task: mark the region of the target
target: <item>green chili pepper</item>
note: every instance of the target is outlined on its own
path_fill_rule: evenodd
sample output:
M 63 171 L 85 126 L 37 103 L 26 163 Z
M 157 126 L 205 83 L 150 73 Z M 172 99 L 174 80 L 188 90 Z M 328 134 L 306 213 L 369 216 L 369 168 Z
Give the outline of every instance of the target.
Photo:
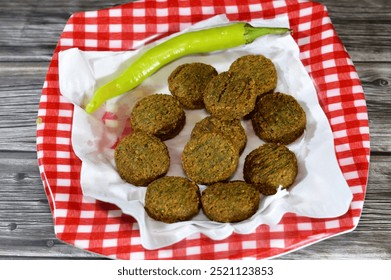
M 181 34 L 153 47 L 145 52 L 118 77 L 99 88 L 94 94 L 92 98 L 86 107 L 86 113 L 92 113 L 98 109 L 103 103 L 109 99 L 120 95 L 138 86 L 148 77 L 165 65 L 181 57 L 192 54 L 211 52 L 235 47 L 253 42 L 258 37 L 269 34 L 282 34 L 292 31 L 288 28 L 254 27 L 247 23 L 241 22 L 233 24 L 196 31 Z

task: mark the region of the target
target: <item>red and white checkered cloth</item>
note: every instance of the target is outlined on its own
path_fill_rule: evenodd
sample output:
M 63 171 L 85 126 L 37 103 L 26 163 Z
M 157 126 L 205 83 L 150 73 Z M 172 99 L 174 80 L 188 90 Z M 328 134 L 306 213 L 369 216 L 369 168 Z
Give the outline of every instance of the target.
M 37 149 L 40 171 L 54 219 L 55 231 L 59 239 L 80 248 L 113 258 L 122 259 L 216 259 L 271 258 L 314 243 L 338 234 L 351 231 L 357 226 L 362 211 L 368 178 L 369 156 L 370 150 L 368 120 L 365 98 L 359 78 L 349 56 L 334 29 L 325 7 L 315 2 L 290 1 L 232 0 L 162 0 L 158 1 L 144 0 L 102 10 L 75 13 L 68 20 L 54 53 L 45 81 L 40 102 L 37 125 Z M 218 14 L 226 14 L 232 21 L 248 21 L 255 18 L 273 18 L 279 15 L 288 15 L 291 27 L 294 31 L 293 36 L 300 48 L 300 57 L 315 85 L 320 103 L 330 123 L 334 137 L 336 155 L 343 174 L 353 194 L 353 200 L 347 213 L 341 217 L 329 219 L 314 219 L 287 213 L 277 226 L 260 225 L 254 233 L 245 235 L 233 234 L 224 240 L 214 241 L 201 234 L 194 235 L 176 244 L 156 250 L 146 250 L 141 245 L 138 225 L 132 217 L 123 214 L 116 206 L 84 197 L 81 190 L 80 181 L 81 162 L 73 152 L 71 140 L 73 105 L 60 94 L 58 78 L 58 52 L 73 47 L 85 50 L 117 51 L 131 49 L 148 37 L 158 34 L 157 38 L 163 37 Z

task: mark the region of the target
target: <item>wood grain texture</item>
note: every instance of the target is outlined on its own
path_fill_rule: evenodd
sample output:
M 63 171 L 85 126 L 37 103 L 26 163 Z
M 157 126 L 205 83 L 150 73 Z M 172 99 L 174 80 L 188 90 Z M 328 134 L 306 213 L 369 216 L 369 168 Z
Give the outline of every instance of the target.
M 13 0 L 2 4 L 0 11 L 0 213 L 0 259 L 44 259 L 48 258 L 67 259 L 101 259 L 101 256 L 78 249 L 59 241 L 54 234 L 52 217 L 43 188 L 37 164 L 35 139 L 37 110 L 43 83 L 55 47 L 66 22 L 71 14 L 78 11 L 94 10 L 127 2 L 129 1 L 58 1 Z M 353 232 L 335 237 L 278 258 L 283 259 L 391 259 L 390 233 L 391 229 L 390 189 L 391 181 L 391 45 L 391 11 L 386 0 L 326 0 L 320 2 L 326 5 L 335 28 L 351 57 L 364 87 L 370 123 L 371 147 L 371 164 L 366 198 L 362 215 L 359 225 Z

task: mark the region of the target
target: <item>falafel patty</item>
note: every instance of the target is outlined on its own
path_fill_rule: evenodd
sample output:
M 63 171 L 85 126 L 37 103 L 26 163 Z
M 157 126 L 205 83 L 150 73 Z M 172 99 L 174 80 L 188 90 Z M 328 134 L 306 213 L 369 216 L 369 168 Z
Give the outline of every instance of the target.
M 290 187 L 295 181 L 298 171 L 298 166 L 295 154 L 282 144 L 268 143 L 262 145 L 248 154 L 245 159 L 243 173 L 245 181 L 253 185 L 264 195 L 272 195 L 276 193 L 279 187 L 286 188 Z
M 189 63 L 183 64 L 177 67 L 170 75 L 168 79 L 168 86 L 170 91 L 173 96 L 175 96 L 185 109 L 199 109 L 204 108 L 204 104 L 203 97 L 204 91 L 207 85 L 212 78 L 218 74 L 216 70 L 213 66 L 207 64 L 195 62 L 193 63 Z
M 167 223 L 171 223 L 189 220 L 196 215 L 197 215 L 201 207 L 200 200 L 200 194 L 199 187 L 193 182 L 184 177 L 167 176 L 158 179 L 150 183 L 147 187 L 145 198 L 145 209 L 148 215 L 153 219 Z
M 245 147 L 247 142 L 247 138 L 245 130 L 241 124 L 240 120 L 237 119 L 229 121 L 224 121 L 216 118 L 212 116 L 208 116 L 195 124 L 190 137 L 197 137 L 203 133 L 212 132 L 220 133 L 227 137 L 234 145 L 238 150 L 241 154 Z
M 247 77 L 251 77 L 255 82 L 256 91 L 258 96 L 274 90 L 277 84 L 277 72 L 273 62 L 269 59 L 262 55 L 247 55 L 240 57 L 233 62 L 228 70 L 240 76 Z
M 294 141 L 303 134 L 306 127 L 306 115 L 303 109 L 296 99 L 293 96 L 282 93 L 271 93 L 265 95 L 260 98 L 253 113 L 251 118 L 254 131 L 261 139 L 267 142 L 281 143 L 286 145 Z
M 237 148 L 235 148 L 231 141 L 220 133 L 209 132 L 203 134 L 198 137 L 190 139 L 185 146 L 182 155 L 182 163 L 185 174 L 186 173 L 187 177 L 199 184 L 209 184 L 226 180 L 234 173 L 238 165 L 239 159 L 239 154 Z
M 132 110 L 130 121 L 133 129 L 137 131 L 143 131 L 154 135 L 160 139 L 165 140 L 173 138 L 181 131 L 185 124 L 186 118 L 185 113 L 180 104 L 172 95 L 164 94 L 154 94 L 145 97 L 138 101 Z
M 211 220 L 219 222 L 237 222 L 245 220 L 255 214 L 258 209 L 260 200 L 260 195 L 256 188 L 249 184 L 243 181 L 234 181 L 226 183 L 216 183 L 207 187 L 202 193 L 201 198 L 202 207 L 205 214 Z
M 131 184 L 138 186 L 143 186 L 160 177 L 165 175 L 168 171 L 170 163 L 169 153 L 166 145 L 161 140 L 154 136 L 143 132 L 134 132 L 121 140 L 115 149 L 114 155 L 117 171 L 122 179 Z
M 250 113 L 254 109 L 257 97 L 255 83 L 253 79 L 249 77 L 243 77 L 227 71 L 219 74 L 210 81 L 204 93 L 204 101 L 206 110 L 213 116 L 222 120 L 226 120 L 239 119 Z

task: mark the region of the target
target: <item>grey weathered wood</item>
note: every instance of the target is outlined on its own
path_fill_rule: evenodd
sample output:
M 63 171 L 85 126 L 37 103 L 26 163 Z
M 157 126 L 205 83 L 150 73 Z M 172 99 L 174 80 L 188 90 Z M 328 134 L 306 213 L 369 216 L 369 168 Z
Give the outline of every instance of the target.
M 43 188 L 37 164 L 35 140 L 37 111 L 43 82 L 55 47 L 66 22 L 72 13 L 85 10 L 94 10 L 127 2 L 128 1 L 55 1 L 15 0 L 2 3 L 0 11 L 0 259 L 39 258 L 68 258 L 72 259 L 87 258 L 100 259 L 102 256 L 81 250 L 57 240 L 54 233 L 52 217 Z M 371 144 L 371 165 L 366 198 L 363 212 L 359 225 L 353 232 L 332 238 L 280 257 L 282 259 L 391 259 L 390 235 L 391 229 L 391 209 L 389 202 L 391 198 L 391 119 L 391 37 L 389 33 L 391 25 L 391 11 L 387 0 L 326 0 L 321 2 L 326 5 L 335 28 L 353 60 L 364 88 L 370 122 Z

